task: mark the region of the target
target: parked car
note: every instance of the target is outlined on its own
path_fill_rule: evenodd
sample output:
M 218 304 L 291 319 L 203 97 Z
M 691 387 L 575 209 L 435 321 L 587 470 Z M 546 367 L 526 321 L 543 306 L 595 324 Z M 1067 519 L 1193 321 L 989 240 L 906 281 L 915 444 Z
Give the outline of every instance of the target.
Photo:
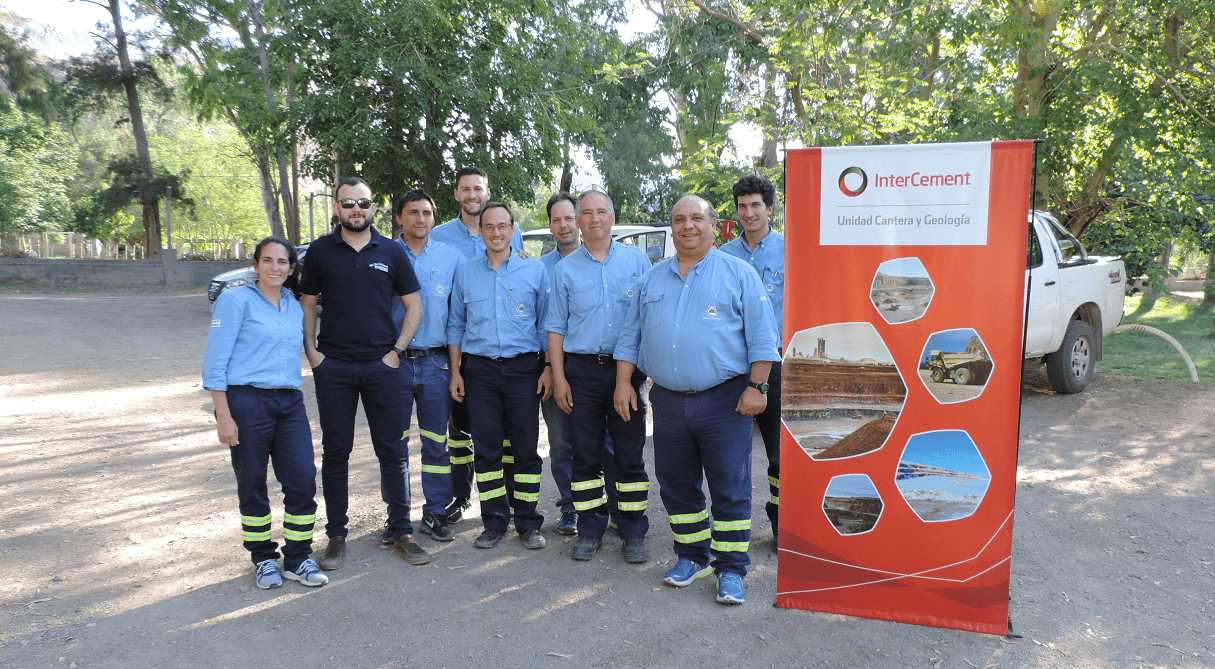
M 214 277 L 209 284 L 207 293 L 209 302 L 213 304 L 224 291 L 230 288 L 248 285 L 256 280 L 256 274 L 251 266 L 226 272 Z M 298 286 L 303 277 L 303 260 L 308 248 L 307 243 L 295 247 L 298 258 L 296 269 L 292 276 L 294 282 L 289 281 L 297 299 L 299 298 Z
M 624 244 L 641 248 L 646 252 L 652 264 L 676 254 L 669 225 L 655 224 L 653 225 L 616 225 L 612 227 L 612 235 L 614 239 Z M 522 233 L 525 249 L 535 258 L 556 249 L 556 241 L 547 229 L 538 229 Z
M 1124 262 L 1118 257 L 1089 257 L 1081 244 L 1047 212 L 1037 211 L 1029 215 L 1026 282 L 1029 298 L 1025 338 L 1024 358 L 1043 358 L 1051 388 L 1060 394 L 1077 393 L 1087 388 L 1095 363 L 1102 358 L 1102 337 L 1121 324 L 1126 280 Z

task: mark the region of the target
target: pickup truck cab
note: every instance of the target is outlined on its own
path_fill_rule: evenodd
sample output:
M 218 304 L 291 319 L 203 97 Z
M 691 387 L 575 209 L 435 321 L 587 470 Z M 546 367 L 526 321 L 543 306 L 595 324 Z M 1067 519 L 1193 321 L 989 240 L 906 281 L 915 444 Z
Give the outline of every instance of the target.
M 1120 324 L 1123 313 L 1125 270 L 1121 258 L 1088 256 L 1080 243 L 1047 212 L 1035 211 L 1029 217 L 1026 282 L 1028 293 L 1024 350 L 1024 358 L 1043 358 L 1051 387 L 1060 394 L 1079 393 L 1087 387 L 1095 363 L 1101 359 L 1102 338 Z

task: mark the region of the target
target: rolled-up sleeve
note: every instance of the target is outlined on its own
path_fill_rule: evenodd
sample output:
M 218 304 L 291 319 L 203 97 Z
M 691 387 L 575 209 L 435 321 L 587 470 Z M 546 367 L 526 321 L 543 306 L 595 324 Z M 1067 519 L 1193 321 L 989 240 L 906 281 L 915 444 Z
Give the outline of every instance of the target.
M 447 343 L 450 345 L 463 346 L 463 341 L 466 322 L 466 306 L 464 298 L 464 282 L 466 275 L 463 266 L 455 272 L 450 300 L 450 306 L 446 332 Z
M 544 324 L 544 329 L 548 332 L 556 333 L 563 336 L 568 334 L 568 300 L 569 292 L 567 274 L 555 268 L 547 309 L 547 313 Z
M 748 364 L 763 361 L 780 362 L 779 347 L 776 323 L 767 293 L 757 273 L 748 266 L 748 271 L 741 278 L 744 334 L 747 346 Z
M 615 359 L 622 360 L 636 365 L 638 361 L 641 338 L 641 298 L 644 282 L 640 281 L 635 285 L 634 294 L 624 320 L 620 336 L 613 354 Z
M 236 298 L 233 293 L 224 292 L 217 300 L 213 308 L 212 317 L 208 338 L 203 358 L 202 375 L 204 388 L 209 390 L 226 391 L 228 387 L 228 367 L 241 326 L 243 301 Z
M 549 312 L 552 279 L 547 268 L 544 267 L 540 288 L 537 294 L 537 303 L 536 307 L 537 315 L 537 319 L 536 336 L 539 342 L 541 351 L 548 351 L 547 322 L 547 316 Z

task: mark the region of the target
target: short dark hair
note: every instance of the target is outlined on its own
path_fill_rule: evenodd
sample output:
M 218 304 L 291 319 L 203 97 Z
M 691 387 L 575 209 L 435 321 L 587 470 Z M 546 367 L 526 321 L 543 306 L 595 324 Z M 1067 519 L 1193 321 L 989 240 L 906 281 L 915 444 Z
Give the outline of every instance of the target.
M 607 201 L 609 208 L 615 211 L 614 202 L 608 194 L 604 192 L 592 189 L 584 192 L 579 197 L 576 206 L 576 210 L 580 210 L 581 203 L 586 197 L 594 195 L 602 196 Z
M 433 211 L 437 212 L 437 208 L 433 199 L 429 194 L 424 191 L 419 189 L 415 189 L 398 196 L 394 204 L 393 212 L 395 216 L 401 216 L 405 205 L 410 202 L 420 201 L 424 199 L 430 202 Z
M 578 207 L 578 202 L 572 195 L 565 191 L 561 191 L 550 197 L 546 205 L 546 215 L 550 221 L 552 217 L 551 210 L 559 201 L 568 201 L 574 209 L 576 215 Z
M 255 263 L 259 261 L 264 248 L 270 244 L 278 244 L 283 247 L 287 252 L 289 264 L 294 265 L 298 264 L 298 257 L 294 246 L 287 240 L 274 236 L 270 236 L 261 240 L 255 247 L 253 254 L 253 259 Z
M 773 207 L 775 203 L 775 187 L 765 176 L 752 174 L 743 177 L 732 186 L 735 209 L 738 205 L 738 198 L 747 195 L 760 194 L 767 207 Z
M 372 190 L 370 186 L 366 181 L 359 177 L 348 177 L 338 184 L 334 191 L 334 200 L 338 200 L 338 192 L 342 186 L 353 186 L 362 185 L 367 187 L 370 192 Z
M 483 177 L 488 181 L 488 174 L 483 170 L 475 166 L 468 166 L 457 171 L 454 182 L 457 187 L 464 176 L 475 175 Z
M 499 201 L 488 201 L 481 209 L 478 213 L 478 228 L 481 224 L 481 218 L 486 211 L 495 208 L 500 208 L 506 211 L 512 225 L 515 223 L 513 213 L 510 208 L 506 203 Z

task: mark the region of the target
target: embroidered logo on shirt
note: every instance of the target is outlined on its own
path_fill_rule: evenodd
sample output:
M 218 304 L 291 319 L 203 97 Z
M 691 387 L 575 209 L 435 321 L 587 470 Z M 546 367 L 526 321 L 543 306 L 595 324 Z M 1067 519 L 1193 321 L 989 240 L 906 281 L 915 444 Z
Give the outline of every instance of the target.
M 526 308 L 524 304 L 518 304 L 516 308 L 517 313 L 520 315 L 524 315 L 526 311 Z
M 633 289 L 627 289 L 626 292 L 626 297 L 631 298 L 635 295 Z
M 717 314 L 717 307 L 714 305 L 710 305 L 706 310 L 707 315 L 711 318 L 715 318 Z
M 765 287 L 767 292 L 771 293 L 774 292 L 774 284 L 768 283 Z
M 369 267 L 388 273 L 390 272 L 389 268 L 386 264 L 380 263 L 370 263 Z
M 444 289 L 443 285 L 437 285 L 436 284 L 435 289 L 436 294 L 442 294 L 444 293 Z
M 221 323 L 221 319 L 213 319 L 211 323 L 211 328 L 216 328 L 220 327 Z

